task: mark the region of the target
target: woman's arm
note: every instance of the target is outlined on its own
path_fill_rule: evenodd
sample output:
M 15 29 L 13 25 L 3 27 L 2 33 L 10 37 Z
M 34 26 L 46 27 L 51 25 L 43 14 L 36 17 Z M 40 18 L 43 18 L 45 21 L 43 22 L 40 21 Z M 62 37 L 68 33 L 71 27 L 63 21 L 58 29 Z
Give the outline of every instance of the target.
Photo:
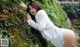
M 40 30 L 38 31 L 43 31 L 46 27 L 47 22 L 46 24 L 46 22 L 47 20 L 44 14 L 41 14 L 42 12 L 38 14 L 36 18 L 37 18 L 36 21 L 38 22 L 33 21 L 32 19 L 28 19 L 28 21 L 27 21 L 29 25 L 35 29 Z
M 36 21 L 34 21 L 30 19 L 30 20 L 27 21 L 30 26 L 37 30 L 42 31 L 45 29 L 45 25 L 43 24 L 44 25 L 34 22 Z

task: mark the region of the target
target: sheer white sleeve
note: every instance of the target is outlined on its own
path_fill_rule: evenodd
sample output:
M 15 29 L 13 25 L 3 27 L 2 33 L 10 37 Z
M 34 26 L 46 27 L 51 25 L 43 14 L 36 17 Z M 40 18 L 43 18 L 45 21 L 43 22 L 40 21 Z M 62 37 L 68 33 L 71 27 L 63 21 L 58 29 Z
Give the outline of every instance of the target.
M 40 30 L 38 31 L 42 31 L 46 28 L 47 22 L 47 17 L 45 16 L 47 16 L 45 12 L 41 11 L 42 12 L 38 12 L 35 17 L 36 18 L 36 22 L 32 20 L 29 20 L 27 21 L 29 25 L 35 29 Z

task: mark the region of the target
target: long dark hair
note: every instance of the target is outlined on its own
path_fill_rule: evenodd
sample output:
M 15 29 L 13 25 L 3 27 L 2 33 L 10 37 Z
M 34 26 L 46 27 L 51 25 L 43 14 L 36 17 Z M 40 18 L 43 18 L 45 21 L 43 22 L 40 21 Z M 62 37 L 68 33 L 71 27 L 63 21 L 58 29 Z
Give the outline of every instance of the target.
M 29 5 L 33 7 L 33 8 L 37 10 L 37 12 L 42 9 L 40 5 L 39 5 L 37 1 L 33 1 L 29 3 L 27 7 L 27 11 L 31 16 L 34 21 L 35 20 L 35 16 L 32 16 L 32 14 L 30 12 Z
M 38 11 L 42 9 L 40 5 L 39 5 L 37 1 L 33 1 L 29 3 L 27 7 L 27 12 L 30 12 L 29 8 L 29 4 L 31 6 Z
M 41 47 L 47 47 L 47 42 L 43 37 L 39 31 L 34 29 L 35 28 L 31 28 L 30 30 L 32 33 L 33 34 L 38 37 L 39 41 L 40 41 Z M 40 5 L 35 1 L 33 1 L 29 3 L 27 7 L 27 11 L 31 16 L 32 18 L 36 23 L 35 16 L 32 16 L 30 12 L 29 5 L 33 7 L 33 8 L 37 10 L 37 12 L 42 9 Z M 33 42 L 34 42 L 34 41 L 33 40 Z

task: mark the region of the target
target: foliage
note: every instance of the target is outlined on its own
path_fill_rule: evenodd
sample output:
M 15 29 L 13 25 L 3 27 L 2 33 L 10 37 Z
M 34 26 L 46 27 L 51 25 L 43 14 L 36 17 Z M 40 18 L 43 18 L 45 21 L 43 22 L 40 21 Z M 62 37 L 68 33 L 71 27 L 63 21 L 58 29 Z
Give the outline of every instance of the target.
M 80 18 L 80 4 L 62 4 L 63 8 L 67 14 L 71 21 L 73 25 L 73 27 L 77 29 L 78 31 L 80 28 L 80 20 L 79 22 Z M 79 33 L 80 33 L 80 32 L 79 31 Z
M 76 18 L 79 18 L 80 16 L 80 4 L 62 4 L 63 8 L 67 14 L 70 19 L 72 20 Z
M 35 47 L 32 41 L 29 37 L 27 37 L 28 36 L 28 34 L 31 34 L 29 30 L 29 26 L 27 25 L 27 22 L 26 22 L 26 16 L 25 15 L 26 15 L 26 12 L 25 11 L 21 10 L 21 8 L 19 7 L 20 0 L 0 0 L 0 27 L 1 29 L 0 30 L 1 33 L 0 33 L 1 36 L 3 36 L 1 38 L 5 38 L 5 37 L 10 40 L 10 47 L 26 47 L 27 46 L 29 47 L 29 46 L 34 46 Z M 5 33 L 5 34 L 4 34 Z M 4 35 L 5 35 L 5 36 Z M 30 36 L 31 36 L 31 35 Z M 8 37 L 7 37 L 8 36 Z
M 60 5 L 61 4 L 58 4 L 56 0 L 45 0 L 41 2 L 43 3 L 41 4 L 45 4 L 43 5 L 42 5 L 44 9 L 45 9 L 48 14 L 48 15 L 54 24 L 59 27 L 65 28 L 69 28 L 68 24 L 69 25 L 67 22 L 67 17 L 66 13 L 65 13 Z
M 0 38 L 8 38 L 10 41 L 10 47 L 39 47 L 40 46 L 40 42 L 39 42 L 38 38 L 31 33 L 30 28 L 27 23 L 26 20 L 27 22 L 26 18 L 27 20 L 26 15 L 27 14 L 26 11 L 22 10 L 20 6 L 19 7 L 19 3 L 22 1 L 26 4 L 28 4 L 29 1 L 32 1 L 30 0 L 0 0 Z M 68 28 L 68 25 L 66 19 L 67 21 L 67 16 L 65 12 L 63 11 L 61 6 L 57 3 L 55 2 L 58 0 L 40 0 L 42 1 L 38 0 L 41 2 L 39 2 L 42 6 L 43 8 L 44 9 L 45 9 L 48 14 L 50 18 L 53 22 L 54 24 L 60 27 L 63 27 Z M 45 5 L 42 5 L 43 3 Z M 33 41 L 34 39 L 34 43 Z
M 61 1 L 80 1 L 80 0 L 58 0 Z

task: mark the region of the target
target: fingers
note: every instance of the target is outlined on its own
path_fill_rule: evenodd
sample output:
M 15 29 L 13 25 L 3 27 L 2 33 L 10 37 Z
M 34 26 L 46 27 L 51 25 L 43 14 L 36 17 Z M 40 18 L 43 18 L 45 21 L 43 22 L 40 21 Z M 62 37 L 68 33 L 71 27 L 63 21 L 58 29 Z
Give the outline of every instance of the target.
M 29 14 L 28 12 L 27 14 L 27 18 L 28 20 L 32 19 L 30 15 Z

